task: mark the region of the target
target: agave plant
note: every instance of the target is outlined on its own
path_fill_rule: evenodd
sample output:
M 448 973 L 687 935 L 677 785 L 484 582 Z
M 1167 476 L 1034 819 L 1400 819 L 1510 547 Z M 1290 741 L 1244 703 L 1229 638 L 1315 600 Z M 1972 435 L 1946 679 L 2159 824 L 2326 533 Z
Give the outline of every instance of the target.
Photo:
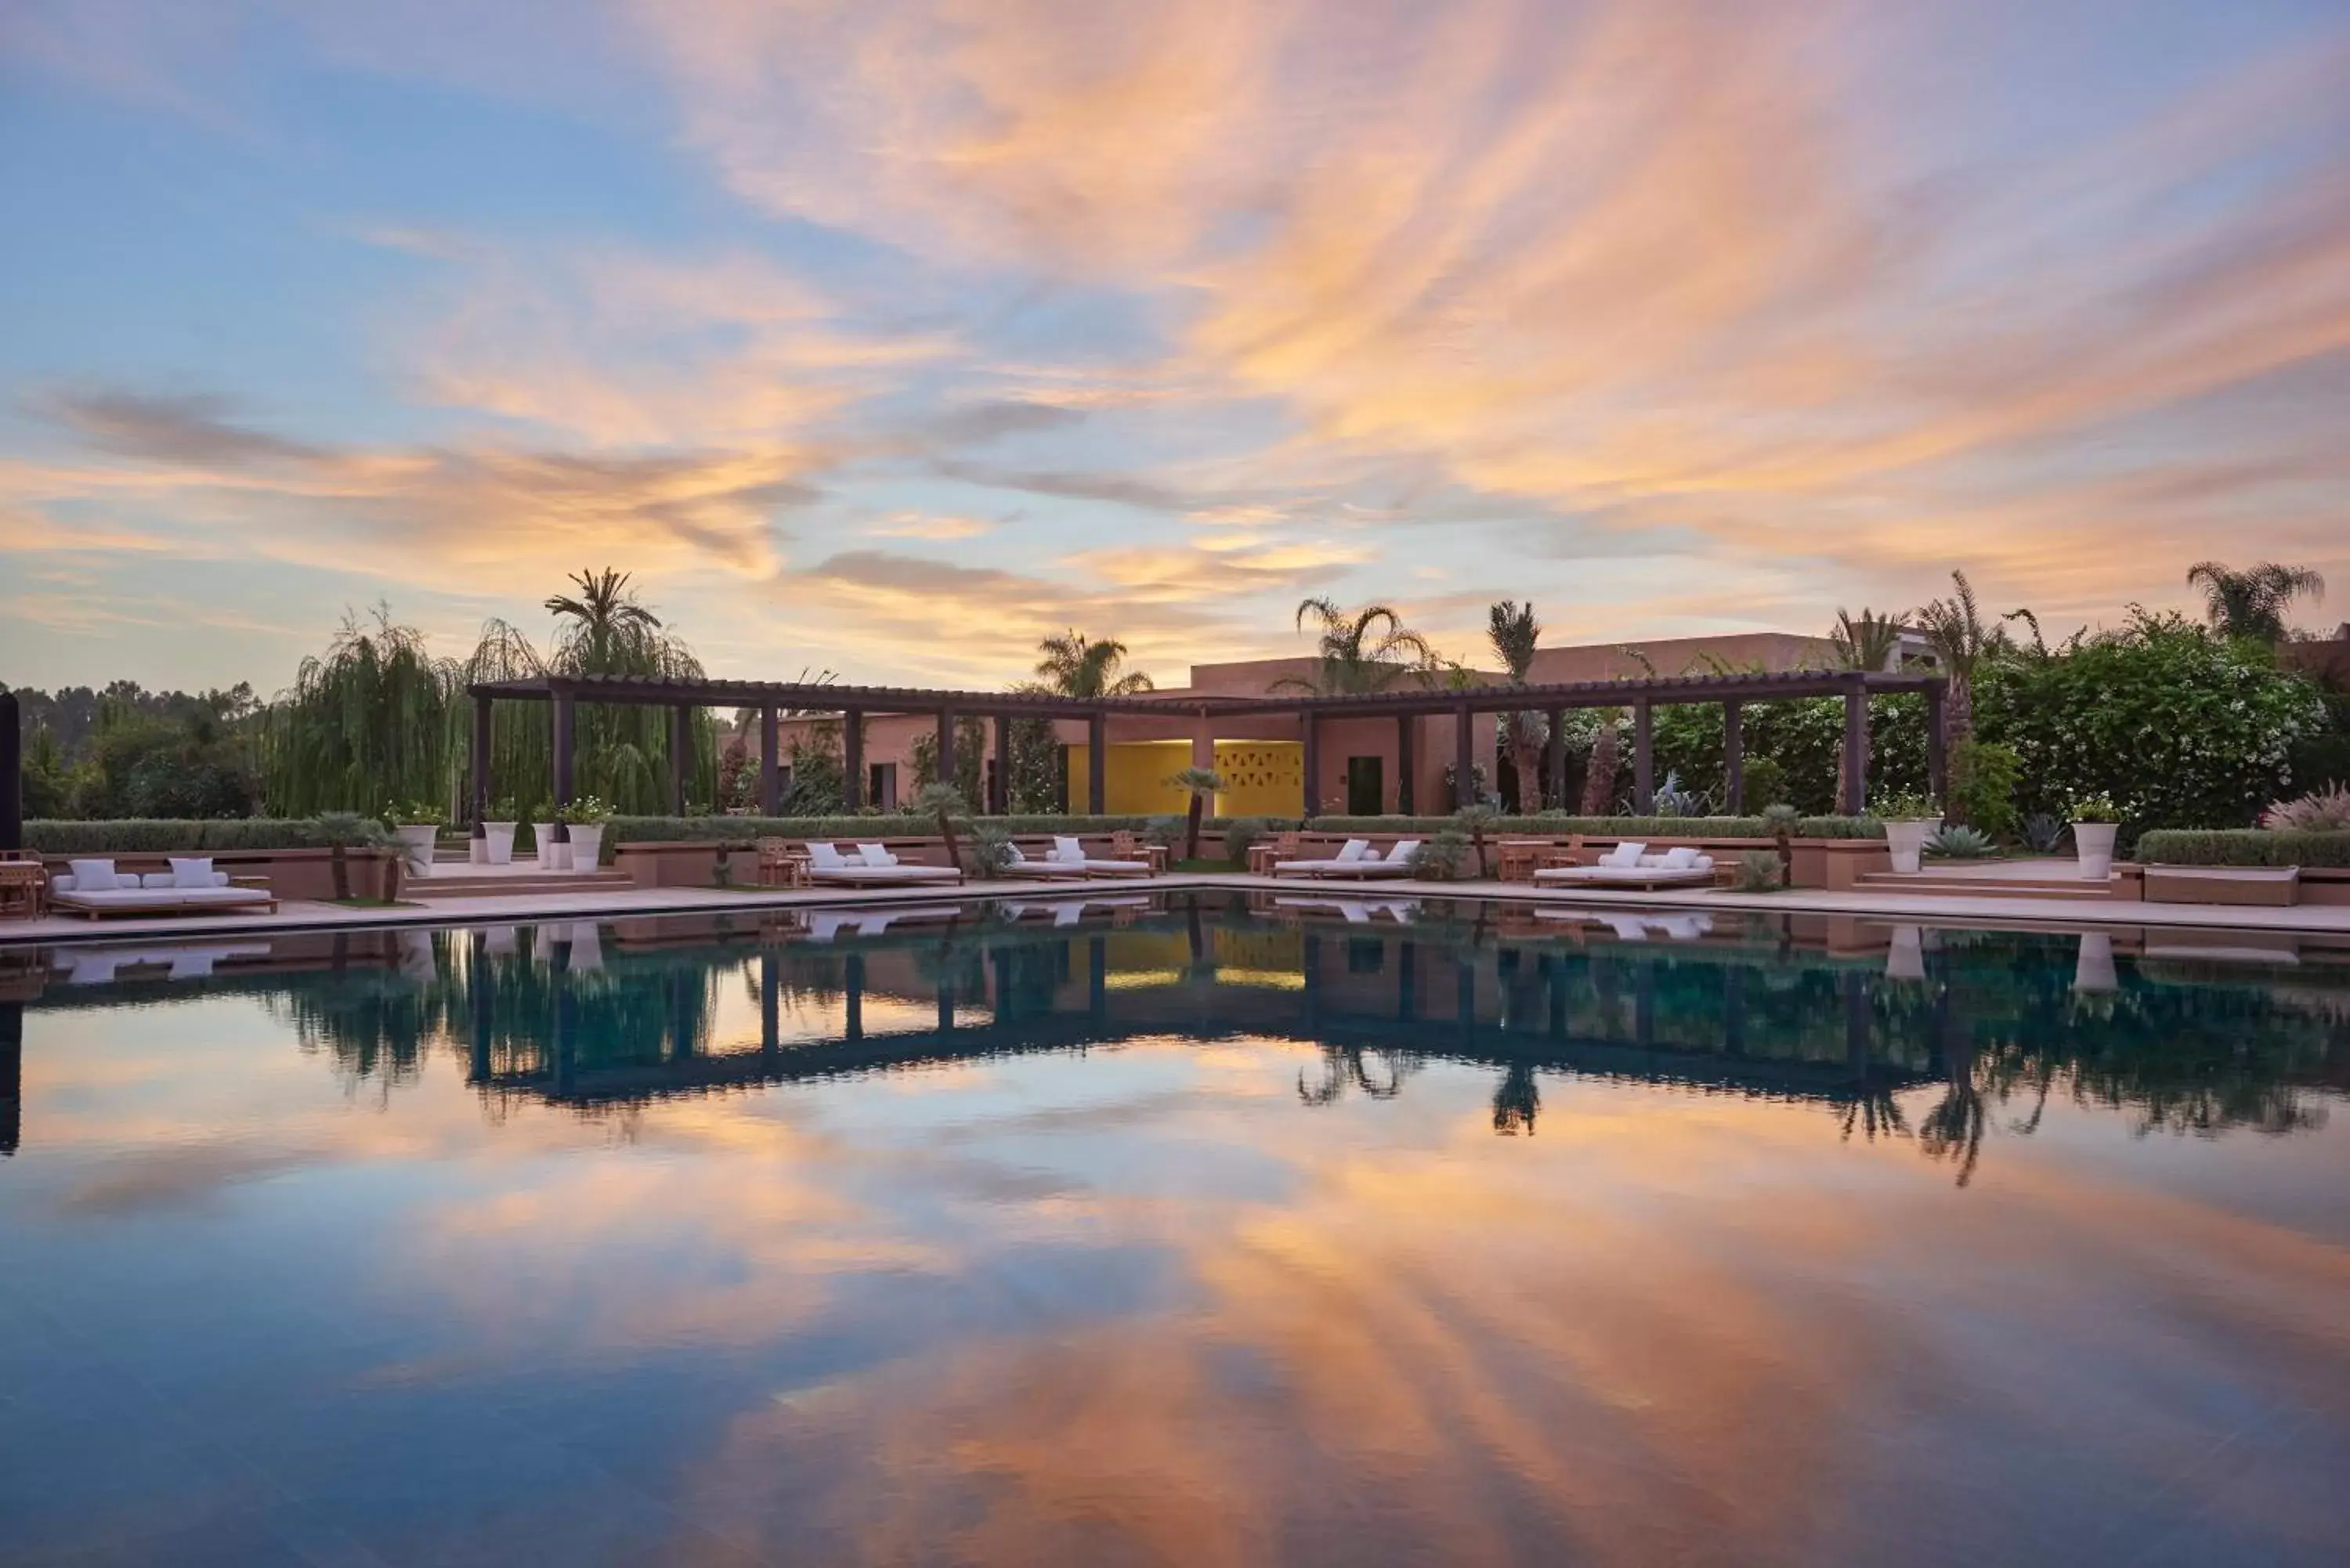
M 2314 832 L 2350 831 L 2350 788 L 2339 784 L 2290 800 L 2274 803 L 2262 815 L 2261 826 L 2268 830 Z
M 1929 839 L 1926 846 L 1929 852 L 1951 858 L 1980 858 L 1994 854 L 1995 846 L 1990 836 L 1976 828 L 1960 825 L 1947 825 Z
M 2024 844 L 2036 854 L 2053 854 L 2061 843 L 2066 826 L 2064 819 L 2057 815 L 2044 812 L 2028 814 L 2022 820 L 2020 831 Z
M 1774 891 L 1783 886 L 1781 858 L 1774 850 L 1747 850 L 1742 854 L 1735 868 L 1734 886 L 1738 891 L 1752 893 Z
M 1662 817 L 1690 817 L 1707 815 L 1711 808 L 1711 795 L 1706 792 L 1691 790 L 1682 785 L 1677 771 L 1669 770 L 1665 782 L 1655 790 L 1652 804 L 1653 815 Z

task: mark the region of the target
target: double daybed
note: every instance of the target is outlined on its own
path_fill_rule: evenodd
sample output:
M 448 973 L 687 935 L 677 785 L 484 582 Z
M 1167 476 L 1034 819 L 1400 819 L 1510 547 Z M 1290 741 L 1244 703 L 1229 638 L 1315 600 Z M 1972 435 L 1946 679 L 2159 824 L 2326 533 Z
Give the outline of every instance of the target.
M 51 909 L 92 919 L 147 915 L 275 911 L 278 902 L 266 887 L 236 886 L 227 872 L 214 870 L 210 857 L 174 857 L 169 859 L 170 870 L 145 874 L 118 872 L 111 858 L 73 859 L 50 883 L 48 902 Z
M 1358 878 L 1409 877 L 1421 843 L 1414 838 L 1399 841 L 1383 857 L 1364 838 L 1347 839 L 1335 856 L 1327 858 L 1303 858 L 1274 862 L 1271 871 L 1275 877 L 1295 876 L 1319 877 Z
M 1536 886 L 1597 885 L 1642 889 L 1712 886 L 1715 881 L 1715 864 L 1711 857 L 1686 846 L 1650 855 L 1644 842 L 1625 841 L 1600 856 L 1595 865 L 1540 868 L 1532 874 Z
M 1153 873 L 1149 861 L 1088 857 L 1078 836 L 1056 836 L 1049 851 L 1043 857 L 1030 857 L 1016 844 L 1006 845 L 1009 857 L 1002 873 L 1009 877 L 1045 879 L 1076 878 L 1091 876 L 1110 877 L 1148 877 Z
M 806 845 L 809 857 L 808 873 L 811 883 L 844 886 L 897 886 L 913 884 L 961 883 L 963 875 L 960 868 L 904 863 L 879 843 L 858 843 L 853 856 L 846 855 L 833 843 L 811 841 Z

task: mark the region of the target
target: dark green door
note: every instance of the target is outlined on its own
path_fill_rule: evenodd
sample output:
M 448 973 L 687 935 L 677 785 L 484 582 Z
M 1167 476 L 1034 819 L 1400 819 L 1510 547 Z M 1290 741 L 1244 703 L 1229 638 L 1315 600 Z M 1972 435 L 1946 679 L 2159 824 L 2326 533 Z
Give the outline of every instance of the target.
M 1379 815 L 1384 810 L 1383 758 L 1377 756 L 1352 756 L 1347 759 L 1347 814 L 1355 815 Z

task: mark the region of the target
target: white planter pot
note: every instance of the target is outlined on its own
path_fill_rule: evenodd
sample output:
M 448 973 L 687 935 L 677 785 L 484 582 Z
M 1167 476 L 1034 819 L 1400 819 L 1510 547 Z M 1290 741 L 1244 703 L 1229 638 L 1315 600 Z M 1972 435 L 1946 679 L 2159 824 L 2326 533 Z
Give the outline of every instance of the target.
M 1886 822 L 1887 844 L 1891 856 L 1892 868 L 1897 873 L 1914 874 L 1919 871 L 1923 847 L 1941 824 L 1931 820 L 1904 820 Z
M 570 844 L 570 869 L 581 872 L 593 872 L 599 867 L 601 843 L 605 829 L 601 824 L 592 826 L 572 825 L 568 830 Z
M 432 864 L 439 830 L 436 825 L 402 825 L 394 830 L 395 838 L 400 846 L 409 874 L 415 877 L 430 877 L 432 873 Z
M 2113 824 L 2074 823 L 2073 828 L 2079 865 L 2079 876 L 2085 880 L 2105 880 L 2110 874 L 2117 826 Z
M 2079 937 L 2074 989 L 2079 992 L 2109 992 L 2115 990 L 2118 984 L 2110 933 L 2085 932 Z
M 486 864 L 502 866 L 511 865 L 517 824 L 511 822 L 484 824 L 484 838 L 478 842 L 483 846 Z
M 570 844 L 554 839 L 552 827 L 547 827 L 539 832 L 537 855 L 538 864 L 543 870 L 569 870 L 571 864 Z

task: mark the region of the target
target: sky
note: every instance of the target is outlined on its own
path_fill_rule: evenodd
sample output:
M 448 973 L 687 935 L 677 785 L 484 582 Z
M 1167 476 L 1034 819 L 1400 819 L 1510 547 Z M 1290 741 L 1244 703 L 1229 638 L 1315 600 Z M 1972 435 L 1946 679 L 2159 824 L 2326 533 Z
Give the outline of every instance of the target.
M 2054 631 L 2195 601 L 2182 577 L 2198 559 L 2305 563 L 2336 584 L 2304 624 L 2350 618 L 2350 0 L 1917 0 L 1898 5 L 1799 0 L 863 0 L 854 6 L 723 0 L 5 0 L 0 44 L 0 681 L 283 686 L 345 618 L 381 602 L 456 655 L 496 616 L 539 635 L 567 573 L 620 566 L 718 674 L 991 686 L 1023 677 L 1046 632 L 1117 636 L 1163 683 L 1192 661 L 1298 653 L 1300 597 L 1390 602 L 1455 657 L 1475 659 L 1492 599 L 1532 598 L 1555 644 L 1825 627 L 1837 607 L 1915 606 L 1965 567 L 1991 609 L 2030 606 Z

